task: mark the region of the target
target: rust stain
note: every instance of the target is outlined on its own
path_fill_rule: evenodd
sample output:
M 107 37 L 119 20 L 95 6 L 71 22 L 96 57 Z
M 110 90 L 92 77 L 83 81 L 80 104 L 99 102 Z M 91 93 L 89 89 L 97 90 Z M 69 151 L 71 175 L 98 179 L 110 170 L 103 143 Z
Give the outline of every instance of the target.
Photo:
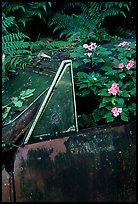
M 118 134 L 125 133 L 125 126 L 123 125 L 121 126 L 119 126 L 115 129 Z
M 46 146 L 46 148 L 51 149 L 53 149 L 53 151 L 50 155 L 51 158 L 54 162 L 55 156 L 59 153 L 66 153 L 66 147 L 64 143 L 70 138 L 68 137 L 63 137 L 65 138 L 52 140 L 47 141 Z
M 52 191 L 57 195 L 58 190 L 59 201 L 63 195 L 63 200 L 66 200 L 66 196 L 61 189 L 63 189 L 62 182 L 56 186 L 56 182 L 58 177 L 58 167 L 62 172 L 62 167 L 55 162 L 55 164 L 47 160 L 43 157 L 43 153 L 48 152 L 49 157 L 53 162 L 59 153 L 64 153 L 68 154 L 65 143 L 69 138 L 74 138 L 67 136 L 63 138 L 53 139 L 47 141 L 43 141 L 33 144 L 28 144 L 18 149 L 19 151 L 16 156 L 14 168 L 14 175 L 16 190 L 16 201 L 22 202 L 31 202 L 35 201 L 36 196 L 36 192 L 40 192 L 42 196 L 39 200 L 43 202 L 46 196 L 51 196 Z M 78 160 L 73 156 L 69 161 L 73 161 L 72 165 L 74 166 L 74 160 L 77 168 L 81 167 L 80 164 L 81 161 L 83 165 L 86 164 L 86 167 L 89 167 L 87 173 L 86 182 L 88 179 L 90 188 L 89 195 L 89 201 L 104 202 L 111 198 L 107 196 L 106 188 L 104 191 L 104 183 L 101 182 L 102 188 L 96 184 L 96 179 L 98 182 L 99 176 L 102 176 L 101 172 L 103 167 L 103 178 L 107 179 L 110 178 L 112 179 L 112 170 L 116 171 L 115 170 L 113 165 L 111 162 L 111 169 L 109 166 L 108 157 L 110 160 L 110 155 L 117 159 L 119 158 L 114 155 L 114 152 L 106 156 L 107 161 L 104 162 L 101 158 L 101 153 L 97 154 L 93 157 L 86 156 L 81 158 L 81 153 Z M 77 133 L 71 134 L 76 137 L 78 136 L 91 137 L 91 135 L 101 136 L 104 132 L 112 138 L 112 134 L 116 139 L 116 133 L 117 127 L 111 127 L 113 128 L 101 130 L 103 129 L 91 129 L 82 131 Z M 128 149 L 124 155 L 124 159 L 118 160 L 120 162 L 119 169 L 120 173 L 119 178 L 121 184 L 126 184 L 127 181 L 125 180 L 123 175 L 128 172 L 128 166 L 127 155 Z M 125 126 L 121 126 L 119 130 L 122 134 L 122 138 L 126 137 L 124 134 Z M 69 183 L 71 187 L 74 182 L 73 177 L 69 177 Z M 68 172 L 70 168 L 66 162 L 65 164 Z M 88 164 L 95 162 L 95 166 Z M 76 190 L 77 186 L 72 188 Z M 73 145 L 75 140 L 72 140 Z M 52 176 L 55 178 L 52 180 Z M 65 159 L 70 159 L 68 157 Z M 50 192 L 48 191 L 51 188 Z M 62 173 L 61 176 L 62 179 Z M 118 180 L 118 174 L 117 177 Z M 111 180 L 112 185 L 113 184 Z M 49 186 L 50 182 L 50 187 Z
M 29 159 L 28 158 L 28 152 L 31 150 L 42 149 L 42 148 L 50 150 L 52 149 L 52 151 L 50 155 L 50 157 L 54 162 L 55 156 L 59 153 L 66 153 L 66 147 L 64 143 L 69 139 L 69 136 L 66 137 L 57 139 L 56 139 L 45 141 L 34 144 L 30 144 L 26 145 L 22 148 L 23 147 L 19 148 L 19 150 L 17 154 L 18 161 L 16 160 L 17 164 L 20 160 L 21 162 L 21 157 L 25 160 Z M 37 158 L 38 160 L 41 158 Z
M 29 144 L 24 146 L 23 148 L 21 147 L 18 152 L 16 156 L 14 168 L 15 174 L 15 180 L 16 192 L 17 200 L 22 200 L 21 198 L 25 199 L 22 192 L 20 187 L 21 185 L 21 180 L 20 175 L 21 177 L 21 171 L 23 171 L 24 170 L 22 166 L 22 158 L 25 162 L 25 160 L 29 159 L 29 151 L 43 149 L 51 150 L 52 148 L 52 151 L 49 156 L 53 162 L 55 158 L 59 153 L 66 153 L 66 147 L 64 143 L 70 138 L 68 137 L 64 137 L 64 138 L 49 140 L 50 141 L 45 141 L 34 144 Z M 35 182 L 36 188 L 41 192 L 45 193 L 46 189 L 45 188 L 44 177 L 46 172 L 38 172 L 38 170 L 30 168 L 25 168 L 24 175 L 27 181 L 31 181 Z M 41 157 L 37 157 L 36 160 L 41 160 Z
M 10 202 L 10 189 L 9 180 L 10 176 L 9 175 L 4 168 L 2 171 L 2 202 Z

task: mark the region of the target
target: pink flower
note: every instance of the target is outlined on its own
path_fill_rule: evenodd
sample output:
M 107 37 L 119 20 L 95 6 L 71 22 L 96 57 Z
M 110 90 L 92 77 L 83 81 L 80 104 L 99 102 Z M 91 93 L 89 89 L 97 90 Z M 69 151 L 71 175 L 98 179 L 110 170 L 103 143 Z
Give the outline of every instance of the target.
M 88 48 L 88 44 L 83 44 L 83 48 L 87 49 Z
M 118 111 L 116 107 L 115 107 L 111 109 L 111 112 L 113 113 L 113 117 L 114 115 L 115 117 L 119 115 Z
M 122 108 L 118 108 L 118 113 L 121 113 L 122 112 Z
M 119 88 L 117 83 L 113 83 L 111 88 L 109 90 L 108 88 L 108 93 L 113 95 L 117 95 L 118 92 L 120 92 Z
M 132 68 L 134 65 L 134 61 L 130 60 L 128 64 L 127 63 L 126 67 L 128 70 Z
M 122 112 L 122 108 L 117 108 L 115 107 L 111 109 L 111 111 L 113 114 L 113 116 L 117 117 L 119 114 L 120 113 Z
M 95 48 L 93 46 L 89 45 L 88 48 L 89 51 L 91 51 Z
M 127 45 L 128 47 L 130 44 L 130 43 L 126 41 L 122 41 L 124 42 L 118 44 L 118 46 L 122 46 L 123 47 Z
M 121 68 L 121 70 L 124 66 L 123 62 L 122 64 L 121 62 L 118 66 L 118 68 Z
M 91 45 L 85 44 L 83 44 L 83 48 L 87 49 L 87 47 L 89 51 L 95 50 L 94 49 L 97 47 L 96 43 L 91 43 Z
M 108 88 L 108 93 L 114 95 L 115 95 L 119 92 L 116 91 L 116 88 L 115 90 L 112 86 L 109 90 Z
M 93 50 L 97 47 L 96 43 L 90 43 L 92 44 L 88 46 L 88 50 L 91 51 Z

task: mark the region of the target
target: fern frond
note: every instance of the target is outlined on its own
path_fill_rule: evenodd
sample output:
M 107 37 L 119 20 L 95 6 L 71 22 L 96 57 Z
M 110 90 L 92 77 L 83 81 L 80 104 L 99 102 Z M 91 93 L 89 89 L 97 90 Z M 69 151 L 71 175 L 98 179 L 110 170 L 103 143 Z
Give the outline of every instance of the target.
M 21 32 L 17 32 L 19 33 L 13 33 L 6 35 L 3 36 L 2 39 L 3 44 L 5 42 L 14 41 L 19 40 L 17 41 L 21 40 L 26 39 L 24 38 L 30 39 L 28 36 Z
M 94 9 L 94 11 L 101 11 L 103 7 L 104 3 L 105 2 L 90 2 L 90 8 Z
M 3 53 L 7 54 L 11 53 L 9 54 L 14 54 L 17 50 L 22 49 L 27 49 L 29 45 L 29 43 L 28 42 L 24 42 L 24 38 L 28 38 L 29 37 L 22 33 L 11 33 L 13 34 L 9 34 L 2 37 L 2 49 Z
M 23 2 L 17 2 L 19 3 L 13 2 L 2 2 L 2 8 L 3 10 L 6 14 L 12 11 L 13 12 L 20 10 L 19 9 L 23 12 L 26 12 L 25 5 L 25 3 Z
M 28 3 L 27 4 L 27 9 L 24 19 L 28 20 L 29 19 L 33 19 L 34 16 L 37 16 L 41 19 L 45 21 L 45 19 L 44 15 L 46 11 L 47 13 L 48 7 L 52 7 L 52 4 L 55 2 L 51 3 L 53 2 L 30 2 Z
M 58 13 L 54 15 L 49 21 L 49 22 L 48 26 L 51 27 L 52 25 L 56 25 L 56 26 L 53 31 L 53 34 L 56 30 L 60 30 L 64 32 L 62 33 L 65 34 L 65 35 L 70 33 L 71 35 L 72 33 L 77 31 L 79 27 L 79 23 L 78 20 L 74 19 L 74 17 L 72 16 L 70 16 L 63 14 Z
M 61 10 L 62 15 L 64 13 L 68 10 L 71 9 L 75 9 L 77 6 L 80 10 L 80 13 L 84 13 L 83 14 L 87 12 L 88 8 L 89 8 L 87 4 L 83 2 L 68 2 L 68 4 L 67 2 Z
M 30 39 L 28 36 L 21 32 L 15 33 L 9 33 L 8 30 L 12 25 L 13 28 L 16 24 L 13 17 L 9 17 L 7 18 L 6 19 L 5 14 L 3 14 L 3 22 L 2 27 L 3 31 L 2 36 L 2 53 L 4 54 L 5 58 L 2 62 L 2 82 L 5 83 L 5 82 L 8 78 L 8 73 L 11 72 L 15 72 L 16 67 L 20 67 L 24 68 L 27 64 L 31 58 L 31 51 L 28 50 L 29 44 L 29 42 L 25 42 L 24 40 L 26 39 Z
M 18 49 L 22 50 L 20 53 L 24 53 L 23 52 L 23 49 L 27 49 L 29 45 L 29 43 L 28 42 L 20 41 L 15 41 L 17 42 L 13 41 L 15 42 L 7 42 L 2 45 L 2 49 L 3 53 L 7 54 L 11 53 L 9 54 L 12 55 L 16 53 Z
M 96 16 L 95 12 L 93 16 L 92 16 L 84 14 L 78 15 L 72 14 L 71 16 L 63 14 L 57 13 L 49 20 L 49 27 L 55 25 L 55 28 L 53 29 L 53 33 L 58 30 L 60 30 L 60 36 L 59 34 L 60 39 L 64 34 L 67 37 L 73 34 L 74 33 L 81 33 L 81 36 L 85 36 L 90 32 L 91 32 L 95 30 L 101 26 L 102 19 L 102 15 Z
M 10 16 L 12 17 L 8 17 L 6 18 L 4 13 L 3 12 L 2 25 L 2 33 L 8 33 L 7 27 L 8 29 L 12 26 L 15 25 L 15 17 Z
M 17 66 L 23 68 L 25 68 L 28 63 L 29 59 L 28 60 L 23 58 L 23 56 L 19 55 L 15 55 L 17 56 L 14 56 L 12 60 L 10 62 L 11 67 L 12 67 L 16 68 Z
M 122 2 L 91 2 L 90 5 L 90 7 L 96 11 L 100 12 L 103 10 L 101 9 L 106 9 L 102 14 L 104 18 L 108 16 L 115 16 L 119 14 L 122 14 L 125 18 L 126 16 L 124 11 L 125 7 L 128 11 L 130 10 L 129 5 L 128 3 Z
M 115 16 L 119 14 L 119 13 L 123 13 L 122 12 L 119 8 L 114 8 L 116 7 L 113 8 L 111 7 L 107 9 L 104 13 L 104 17 L 113 16 Z

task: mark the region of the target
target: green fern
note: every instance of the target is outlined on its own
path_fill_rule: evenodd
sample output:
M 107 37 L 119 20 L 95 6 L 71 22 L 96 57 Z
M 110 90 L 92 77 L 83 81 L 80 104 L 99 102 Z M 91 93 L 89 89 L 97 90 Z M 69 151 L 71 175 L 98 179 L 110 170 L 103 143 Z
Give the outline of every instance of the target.
M 64 14 L 56 13 L 53 17 L 49 19 L 49 21 L 48 26 L 50 27 L 54 25 L 56 27 L 53 29 L 53 33 L 54 33 L 58 30 L 61 30 L 62 31 L 59 37 L 61 38 L 64 35 L 66 35 L 66 37 L 70 35 L 74 32 L 76 32 L 77 29 L 79 25 L 77 21 L 75 20 L 74 20 L 73 16 L 69 16 Z M 73 23 L 73 24 L 71 23 L 72 21 Z
M 128 9 L 126 10 L 130 11 L 129 4 L 130 3 L 120 2 L 91 2 L 90 5 L 90 12 L 92 8 L 93 10 L 94 8 L 94 10 L 102 13 L 101 16 L 102 14 L 104 20 L 105 17 L 114 16 L 116 16 L 120 14 L 122 14 L 125 18 L 126 16 L 125 11 L 123 10 Z
M 64 13 L 65 14 L 69 9 L 73 9 L 71 10 L 78 8 L 80 9 L 80 13 L 81 13 L 85 14 L 89 8 L 89 5 L 87 3 L 81 2 L 69 2 L 65 4 L 64 5 L 64 6 L 61 10 L 62 15 Z
M 13 17 L 5 17 L 5 14 L 3 14 L 2 25 L 2 52 L 5 57 L 5 58 L 2 63 L 2 79 L 3 85 L 8 78 L 9 72 L 16 72 L 16 68 L 19 67 L 24 68 L 31 59 L 31 53 L 28 49 L 29 45 L 29 42 L 26 42 L 23 40 L 28 39 L 30 38 L 24 34 L 20 32 L 16 33 L 10 33 L 8 29 L 9 29 L 12 27 L 16 26 L 16 24 Z
M 49 20 L 49 27 L 53 26 L 54 24 L 55 28 L 54 27 L 53 32 L 54 34 L 57 30 L 61 30 L 60 31 L 59 39 L 60 38 L 64 35 L 67 37 L 71 36 L 74 33 L 81 33 L 82 36 L 86 36 L 87 34 L 93 30 L 96 30 L 97 26 L 100 22 L 101 20 L 100 18 L 96 20 L 95 19 L 90 17 L 91 16 L 84 15 L 86 14 L 76 15 L 74 14 L 70 16 L 68 15 L 57 13 Z
M 130 11 L 129 4 L 130 3 L 120 2 L 85 2 L 87 3 L 81 2 L 69 2 L 65 4 L 61 10 L 50 18 L 48 26 L 53 28 L 53 32 L 54 34 L 57 30 L 59 34 L 59 38 L 61 38 L 64 34 L 65 38 L 70 36 L 74 33 L 80 33 L 82 36 L 82 38 L 87 36 L 90 33 L 94 35 L 95 36 L 98 29 L 100 29 L 104 27 L 105 18 L 112 16 L 122 15 L 126 18 L 125 12 L 126 10 Z M 80 15 L 77 15 L 73 14 L 73 10 L 77 7 L 79 7 L 80 11 Z M 67 10 L 71 9 L 72 7 L 72 14 L 68 15 L 66 14 Z M 101 33 L 101 37 L 102 39 L 102 35 Z M 110 35 L 109 38 L 110 40 Z
M 6 14 L 3 14 L 2 19 L 4 19 L 2 22 L 2 33 L 4 34 L 8 34 L 9 33 L 7 29 L 8 29 L 15 24 L 17 26 L 15 23 L 15 17 L 10 17 L 6 18 L 5 15 Z
M 13 2 L 2 2 L 3 13 L 4 11 L 6 14 L 12 11 L 13 12 L 17 11 L 18 10 L 22 10 L 24 13 L 26 11 L 24 2 L 17 2 L 19 3 Z
M 22 33 L 11 33 L 13 34 L 9 34 L 2 37 L 2 50 L 4 54 L 8 54 L 10 51 L 10 55 L 15 54 L 17 50 L 20 50 L 18 49 L 22 50 L 28 48 L 29 44 L 28 42 L 24 42 L 24 38 L 28 38 L 29 37 Z
M 42 20 L 46 21 L 45 20 L 45 14 L 48 10 L 48 9 L 52 7 L 52 5 L 56 2 L 3 2 L 2 5 L 3 12 L 6 14 L 11 15 L 11 12 L 15 14 L 13 15 L 16 16 L 16 19 L 19 25 L 22 26 L 23 24 L 24 28 L 28 22 L 30 23 L 34 18 L 36 16 Z M 20 15 L 18 15 L 18 12 L 20 12 Z

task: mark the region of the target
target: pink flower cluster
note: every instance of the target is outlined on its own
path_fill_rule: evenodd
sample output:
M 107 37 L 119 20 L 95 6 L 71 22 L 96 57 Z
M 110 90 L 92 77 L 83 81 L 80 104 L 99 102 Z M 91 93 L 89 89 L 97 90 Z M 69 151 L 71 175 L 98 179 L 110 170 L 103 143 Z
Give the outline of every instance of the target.
M 83 44 L 83 48 L 88 49 L 90 51 L 94 50 L 97 46 L 96 43 L 91 43 L 90 45 L 86 44 Z
M 120 43 L 119 42 L 118 46 L 122 46 L 123 47 L 127 45 L 128 47 L 130 44 L 130 42 L 124 41 Z
M 108 93 L 110 94 L 117 95 L 118 91 L 119 93 L 120 91 L 117 83 L 113 83 L 110 89 L 108 89 Z
M 128 64 L 127 63 L 126 67 L 128 70 L 132 68 L 134 65 L 134 61 L 130 60 Z
M 112 115 L 116 117 L 122 112 L 122 108 L 117 108 L 115 107 L 111 109 L 111 112 L 114 114 Z
M 134 61 L 130 60 L 128 64 L 127 63 L 126 67 L 128 70 L 132 68 L 134 65 Z M 118 69 L 119 68 L 123 69 L 125 66 L 123 63 L 121 63 L 118 65 Z

